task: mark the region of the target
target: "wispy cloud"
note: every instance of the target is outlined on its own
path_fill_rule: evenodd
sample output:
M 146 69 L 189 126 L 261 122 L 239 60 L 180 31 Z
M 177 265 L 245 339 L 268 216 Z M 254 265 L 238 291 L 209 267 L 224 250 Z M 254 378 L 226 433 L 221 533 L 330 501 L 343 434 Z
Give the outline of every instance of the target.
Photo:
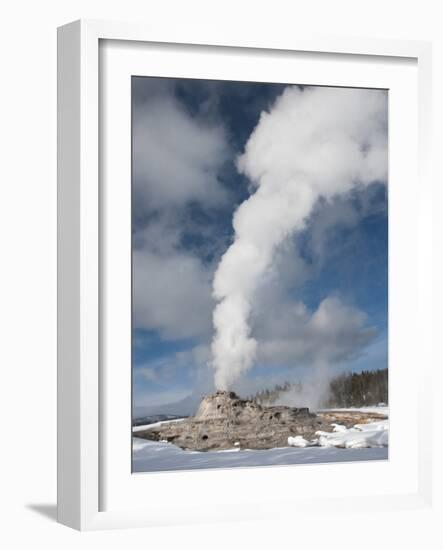
M 150 209 L 183 205 L 190 201 L 195 200 L 210 204 L 223 200 L 225 193 L 217 178 L 218 171 L 227 158 L 228 148 L 223 126 L 218 124 L 205 124 L 191 117 L 171 93 L 153 98 L 149 101 L 134 105 L 133 124 L 133 139 L 134 183 L 135 203 L 137 207 L 144 205 Z

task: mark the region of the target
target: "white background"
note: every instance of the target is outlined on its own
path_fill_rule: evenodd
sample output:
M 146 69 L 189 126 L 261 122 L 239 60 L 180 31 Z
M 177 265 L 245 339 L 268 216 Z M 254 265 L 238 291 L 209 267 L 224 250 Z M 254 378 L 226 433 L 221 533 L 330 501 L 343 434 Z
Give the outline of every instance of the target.
M 346 0 L 306 2 L 274 0 L 270 2 L 224 0 L 217 2 L 191 0 L 168 2 L 94 0 L 54 2 L 42 0 L 38 2 L 15 2 L 2 10 L 1 53 L 2 72 L 0 125 L 2 142 L 0 200 L 1 269 L 0 273 L 1 371 L 0 417 L 2 421 L 0 464 L 1 517 L 0 544 L 6 548 L 26 547 L 69 548 L 125 547 L 240 548 L 244 542 L 248 547 L 270 548 L 302 546 L 310 548 L 323 543 L 332 548 L 355 545 L 359 548 L 441 548 L 443 537 L 439 524 L 442 516 L 442 478 L 439 468 L 435 468 L 437 502 L 434 512 L 402 512 L 376 517 L 372 528 L 360 530 L 360 537 L 347 541 L 346 534 L 367 518 L 357 512 L 349 517 L 348 528 L 341 521 L 336 527 L 334 513 L 297 521 L 295 512 L 292 524 L 271 522 L 145 530 L 89 533 L 80 534 L 54 523 L 47 516 L 55 516 L 56 303 L 56 26 L 80 17 L 144 21 L 166 27 L 205 28 L 210 39 L 212 28 L 219 37 L 222 29 L 239 36 L 247 32 L 290 35 L 300 29 L 323 33 L 423 39 L 434 39 L 434 98 L 443 98 L 443 41 L 442 20 L 437 1 L 406 2 L 372 0 L 365 3 Z M 439 188 L 433 201 L 435 210 L 435 249 L 443 250 L 442 193 Z M 442 101 L 434 105 L 436 149 L 442 150 Z M 443 361 L 441 350 L 435 349 L 436 402 L 441 394 Z M 442 291 L 435 286 L 435 332 L 443 324 L 438 312 L 442 310 Z M 434 433 L 442 433 L 441 412 L 436 410 Z M 434 282 L 443 281 L 441 261 L 434 271 Z M 441 185 L 443 180 L 441 167 L 435 163 L 435 181 Z M 441 443 L 435 441 L 438 448 L 437 460 L 443 464 Z

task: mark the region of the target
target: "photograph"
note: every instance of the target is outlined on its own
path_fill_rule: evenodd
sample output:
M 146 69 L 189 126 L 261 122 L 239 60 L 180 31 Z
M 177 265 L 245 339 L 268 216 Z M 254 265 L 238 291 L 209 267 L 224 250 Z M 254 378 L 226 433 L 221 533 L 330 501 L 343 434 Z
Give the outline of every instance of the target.
M 225 468 L 318 464 L 383 460 L 389 459 L 388 324 L 388 89 L 319 86 L 311 83 L 279 83 L 131 76 L 132 203 L 131 220 L 132 260 L 132 473 Z

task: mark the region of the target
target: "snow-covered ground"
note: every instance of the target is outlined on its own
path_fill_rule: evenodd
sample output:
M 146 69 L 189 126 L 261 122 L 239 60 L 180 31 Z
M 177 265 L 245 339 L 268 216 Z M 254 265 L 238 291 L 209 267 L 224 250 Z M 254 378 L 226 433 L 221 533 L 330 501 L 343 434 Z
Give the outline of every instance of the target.
M 388 447 L 352 449 L 343 449 L 332 447 L 311 447 L 301 448 L 289 447 L 264 450 L 240 450 L 203 452 L 185 451 L 170 443 L 155 442 L 133 437 L 133 472 L 145 472 L 221 468 L 301 464 L 359 461 L 383 460 L 388 458 Z
M 150 441 L 133 436 L 133 472 L 144 472 L 221 468 L 322 463 L 379 460 L 388 459 L 388 420 L 381 420 L 370 424 L 360 424 L 348 429 L 338 424 L 332 426 L 334 430 L 332 433 L 318 431 L 316 441 L 307 441 L 300 437 L 288 438 L 288 447 L 265 450 L 244 450 L 237 448 L 231 450 L 206 452 L 186 451 L 170 443 Z M 359 410 L 366 412 L 377 412 L 388 415 L 388 408 L 374 407 Z M 133 432 L 139 431 L 144 427 L 136 427 Z

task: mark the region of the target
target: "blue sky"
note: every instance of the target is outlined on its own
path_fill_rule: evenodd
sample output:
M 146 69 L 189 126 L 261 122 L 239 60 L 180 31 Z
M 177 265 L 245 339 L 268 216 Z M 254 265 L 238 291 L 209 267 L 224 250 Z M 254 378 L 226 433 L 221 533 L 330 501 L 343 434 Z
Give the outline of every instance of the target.
M 232 217 L 237 207 L 253 192 L 250 181 L 238 171 L 236 161 L 264 111 L 269 111 L 287 85 L 133 77 L 133 388 L 134 406 L 141 409 L 179 400 L 192 392 L 202 393 L 213 389 L 213 372 L 209 366 L 213 308 L 212 281 L 219 260 L 233 240 Z M 307 378 L 318 359 L 317 350 L 324 348 L 323 358 L 328 354 L 327 368 L 330 372 L 383 368 L 387 367 L 387 268 L 388 254 L 387 191 L 386 182 L 376 181 L 369 185 L 357 186 L 348 193 L 317 202 L 304 230 L 291 237 L 276 252 L 272 278 L 261 285 L 251 318 L 252 333 L 259 343 L 259 352 L 255 366 L 238 382 L 235 389 L 247 394 L 285 380 L 296 381 Z M 331 333 L 311 334 L 309 328 L 320 310 L 332 315 Z M 309 343 L 300 352 L 300 341 L 308 339 Z

